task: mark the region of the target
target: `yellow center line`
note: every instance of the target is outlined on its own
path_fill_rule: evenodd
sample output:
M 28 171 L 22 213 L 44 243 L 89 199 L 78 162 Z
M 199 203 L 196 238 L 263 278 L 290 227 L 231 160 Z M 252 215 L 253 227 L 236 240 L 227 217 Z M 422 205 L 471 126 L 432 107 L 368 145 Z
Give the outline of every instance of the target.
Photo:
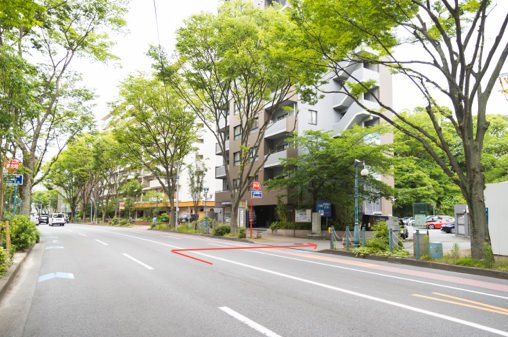
M 508 309 L 491 305 L 479 302 L 466 299 L 449 295 L 440 293 L 438 292 L 433 292 L 434 295 L 436 295 L 462 301 L 465 302 L 475 304 L 482 306 L 491 308 L 497 310 L 503 311 L 508 313 Z
M 426 296 L 418 294 L 412 294 L 412 296 L 428 299 L 457 305 L 476 309 L 491 312 L 500 314 L 508 316 L 508 312 L 491 309 L 479 306 L 472 305 L 459 302 L 453 301 L 448 300 L 434 297 Z

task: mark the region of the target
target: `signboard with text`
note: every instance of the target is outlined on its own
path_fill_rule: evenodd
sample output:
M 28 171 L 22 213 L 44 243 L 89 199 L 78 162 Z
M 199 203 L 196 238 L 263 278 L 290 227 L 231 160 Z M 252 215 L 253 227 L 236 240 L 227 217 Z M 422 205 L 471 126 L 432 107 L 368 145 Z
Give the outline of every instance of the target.
M 17 159 L 11 159 L 10 161 L 9 159 L 5 165 L 6 170 L 9 172 L 15 172 L 19 169 L 21 165 L 21 161 Z
M 253 181 L 252 186 L 253 190 L 258 191 L 261 189 L 261 185 L 259 181 Z
M 23 175 L 10 175 L 12 176 L 8 176 L 7 184 L 16 185 L 22 185 L 23 183 Z
M 316 210 L 321 216 L 322 217 L 331 217 L 332 215 L 332 207 L 331 202 L 327 201 L 317 201 L 316 206 Z
M 303 210 L 295 210 L 295 222 L 311 222 L 311 213 L 312 213 L 311 209 L 305 209 Z
M 262 191 L 253 191 L 251 192 L 251 196 L 254 200 L 254 198 L 262 198 Z
M 119 203 L 119 209 L 121 209 L 121 210 L 125 209 L 125 204 L 123 201 Z

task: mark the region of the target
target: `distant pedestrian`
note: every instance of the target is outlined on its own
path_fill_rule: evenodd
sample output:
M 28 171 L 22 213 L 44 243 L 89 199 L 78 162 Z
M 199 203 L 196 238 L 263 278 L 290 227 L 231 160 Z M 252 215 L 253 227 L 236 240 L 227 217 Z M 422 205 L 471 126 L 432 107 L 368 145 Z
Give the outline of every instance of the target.
M 152 222 L 154 227 L 156 225 L 157 221 L 157 217 L 155 216 L 154 215 Z

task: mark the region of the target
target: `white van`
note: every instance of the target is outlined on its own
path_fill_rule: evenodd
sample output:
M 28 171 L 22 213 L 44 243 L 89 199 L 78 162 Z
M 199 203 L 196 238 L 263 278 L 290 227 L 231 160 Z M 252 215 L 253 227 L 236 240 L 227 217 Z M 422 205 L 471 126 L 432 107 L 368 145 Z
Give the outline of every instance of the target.
M 60 226 L 64 226 L 66 221 L 65 222 L 65 217 L 64 213 L 53 213 L 50 218 L 49 225 L 52 226 L 56 225 Z

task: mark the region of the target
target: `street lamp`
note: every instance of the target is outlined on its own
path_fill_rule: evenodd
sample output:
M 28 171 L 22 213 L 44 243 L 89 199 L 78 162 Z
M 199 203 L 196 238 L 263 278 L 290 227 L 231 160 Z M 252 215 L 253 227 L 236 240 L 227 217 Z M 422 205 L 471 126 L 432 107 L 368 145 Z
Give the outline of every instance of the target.
M 359 195 L 358 188 L 359 190 L 358 173 L 358 168 L 361 167 L 363 168 L 360 173 L 362 177 L 366 177 L 367 176 L 369 172 L 368 171 L 365 167 L 364 163 L 359 160 L 355 159 L 354 163 L 355 169 L 355 222 L 354 229 L 353 244 L 353 248 L 356 248 L 360 246 L 360 237 L 358 221 L 358 203 Z
M 204 224 L 207 229 L 207 234 L 209 233 L 207 224 L 206 213 L 207 196 L 209 189 L 208 187 L 205 187 L 203 188 L 204 194 L 205 203 L 204 208 Z

